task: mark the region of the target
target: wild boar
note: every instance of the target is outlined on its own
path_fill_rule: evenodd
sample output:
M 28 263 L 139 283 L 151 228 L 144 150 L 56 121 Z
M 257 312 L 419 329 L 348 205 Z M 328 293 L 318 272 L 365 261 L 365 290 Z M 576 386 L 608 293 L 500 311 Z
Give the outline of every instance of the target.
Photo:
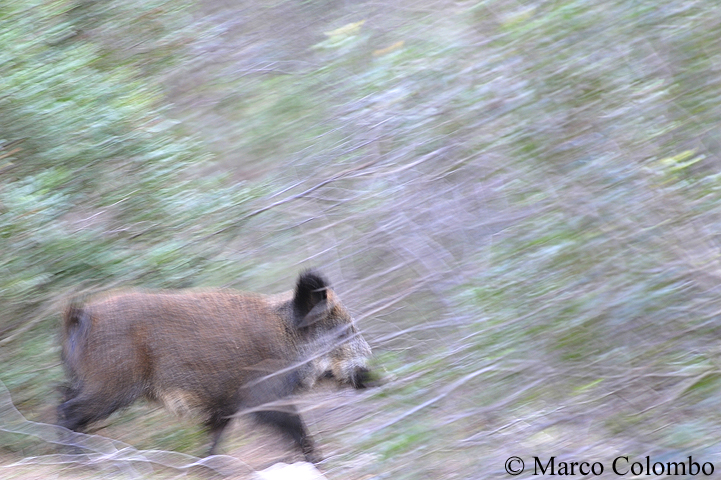
M 221 434 L 234 414 L 242 409 L 251 409 L 260 421 L 273 425 L 294 439 L 309 461 L 317 462 L 320 458 L 301 418 L 293 404 L 277 408 L 268 404 L 314 384 L 320 377 L 332 377 L 340 383 L 363 389 L 369 379 L 368 360 L 372 351 L 357 329 L 349 313 L 321 274 L 314 271 L 306 271 L 300 274 L 294 291 L 276 295 L 265 295 L 229 290 L 124 291 L 108 293 L 85 302 L 73 302 L 65 312 L 62 328 L 62 359 L 70 382 L 64 400 L 58 407 L 59 424 L 71 430 L 79 431 L 141 398 L 157 401 L 175 413 L 194 412 L 200 414 L 211 435 L 211 454 L 215 453 Z

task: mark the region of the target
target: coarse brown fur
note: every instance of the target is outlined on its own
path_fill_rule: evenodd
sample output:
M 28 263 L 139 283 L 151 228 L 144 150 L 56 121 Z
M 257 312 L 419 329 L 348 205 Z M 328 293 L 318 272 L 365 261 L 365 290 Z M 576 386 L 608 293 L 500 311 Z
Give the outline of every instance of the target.
M 228 290 L 130 291 L 111 292 L 82 303 L 74 302 L 65 313 L 62 330 L 62 358 L 71 383 L 64 400 L 58 408 L 59 425 L 78 431 L 143 397 L 160 402 L 176 413 L 195 412 L 202 416 L 212 436 L 212 454 L 231 416 L 242 408 L 255 409 L 257 418 L 278 427 L 294 439 L 310 461 L 317 461 L 319 457 L 298 413 L 293 406 L 277 410 L 263 405 L 289 395 L 301 386 L 309 387 L 321 376 L 333 376 L 340 382 L 362 388 L 368 376 L 367 364 L 370 348 L 357 330 L 349 314 L 324 278 L 315 271 L 301 273 L 294 291 L 272 296 Z

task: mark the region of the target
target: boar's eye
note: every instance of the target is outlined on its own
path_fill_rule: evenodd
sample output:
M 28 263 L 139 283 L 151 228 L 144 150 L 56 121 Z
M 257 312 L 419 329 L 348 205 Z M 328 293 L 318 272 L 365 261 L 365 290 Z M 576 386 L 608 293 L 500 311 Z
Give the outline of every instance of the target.
M 352 334 L 351 327 L 350 325 L 340 325 L 336 330 L 336 335 L 338 339 L 343 340 L 347 339 Z

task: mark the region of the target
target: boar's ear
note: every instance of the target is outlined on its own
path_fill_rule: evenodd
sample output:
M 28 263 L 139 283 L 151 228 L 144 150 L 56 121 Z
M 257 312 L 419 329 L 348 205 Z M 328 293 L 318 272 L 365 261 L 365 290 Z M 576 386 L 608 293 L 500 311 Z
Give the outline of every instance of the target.
M 315 311 L 313 317 L 317 317 L 320 310 L 325 312 L 325 305 L 327 298 L 327 291 L 329 287 L 329 283 L 323 276 L 313 270 L 308 270 L 301 273 L 297 283 L 293 300 L 293 309 L 296 325 L 300 327 L 306 326 L 314 322 L 306 318 L 311 311 Z

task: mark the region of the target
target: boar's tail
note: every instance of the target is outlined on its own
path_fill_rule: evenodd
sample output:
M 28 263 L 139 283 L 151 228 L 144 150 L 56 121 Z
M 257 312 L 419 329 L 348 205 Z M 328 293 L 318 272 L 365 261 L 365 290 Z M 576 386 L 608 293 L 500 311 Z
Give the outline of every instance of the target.
M 67 368 L 72 372 L 76 372 L 81 353 L 82 347 L 90 329 L 91 323 L 90 315 L 81 303 L 77 302 L 73 302 L 68 307 L 65 312 L 63 320 L 63 327 L 62 358 Z

